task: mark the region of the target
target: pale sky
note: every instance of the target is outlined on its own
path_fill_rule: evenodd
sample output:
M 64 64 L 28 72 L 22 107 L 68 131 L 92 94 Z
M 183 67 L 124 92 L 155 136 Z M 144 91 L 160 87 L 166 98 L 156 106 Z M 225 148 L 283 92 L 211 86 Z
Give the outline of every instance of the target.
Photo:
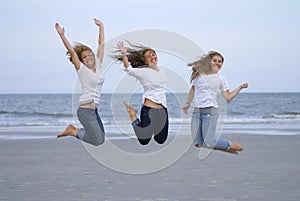
M 300 92 L 300 69 L 298 61 L 300 54 L 300 4 L 298 0 L 206 0 L 187 0 L 183 1 L 165 0 L 157 0 L 147 1 L 139 0 L 125 1 L 107 0 L 103 1 L 97 0 L 42 0 L 11 0 L 0 2 L 1 44 L 1 54 L 0 93 L 73 93 L 74 83 L 77 77 L 74 68 L 66 58 L 65 49 L 54 27 L 54 23 L 58 22 L 66 29 L 66 35 L 70 42 L 81 42 L 89 46 L 93 49 L 97 48 L 98 28 L 93 21 L 94 16 L 104 22 L 106 42 L 124 34 L 139 30 L 152 29 L 158 29 L 180 35 L 198 45 L 203 51 L 216 50 L 224 54 L 225 60 L 221 73 L 226 76 L 232 90 L 245 81 L 249 83 L 249 88 L 244 92 Z M 112 73 L 106 75 L 102 92 L 111 92 L 111 83 L 117 83 L 119 78 Z M 190 71 L 184 62 L 178 61 L 179 74 L 188 79 Z M 111 67 L 110 71 L 118 73 L 125 73 L 116 67 Z M 144 37 L 151 37 L 150 33 Z M 177 41 L 170 41 L 176 44 Z

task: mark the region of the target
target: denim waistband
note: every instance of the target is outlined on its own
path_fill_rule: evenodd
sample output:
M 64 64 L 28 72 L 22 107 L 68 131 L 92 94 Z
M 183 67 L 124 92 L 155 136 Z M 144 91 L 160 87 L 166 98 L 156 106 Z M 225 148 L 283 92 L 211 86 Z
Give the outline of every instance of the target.
M 218 108 L 212 107 L 201 108 L 195 107 L 193 112 L 195 113 L 206 114 L 218 114 Z

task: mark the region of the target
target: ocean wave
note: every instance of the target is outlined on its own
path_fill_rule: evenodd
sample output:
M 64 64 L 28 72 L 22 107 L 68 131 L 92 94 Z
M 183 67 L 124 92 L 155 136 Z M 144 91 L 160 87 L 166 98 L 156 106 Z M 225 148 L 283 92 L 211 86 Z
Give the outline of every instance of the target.
M 186 124 L 189 123 L 187 124 L 191 123 L 191 118 L 169 118 L 169 122 L 172 123 L 176 124 L 177 123 L 182 124 Z
M 264 115 L 263 114 L 262 119 L 266 119 L 279 120 L 300 120 L 300 112 L 299 114 L 297 113 L 279 113 L 281 114 L 276 114 Z
M 48 122 L 1 122 L 0 125 L 2 127 L 28 127 L 43 126 L 48 126 L 53 125 L 54 127 L 54 125 Z
M 17 116 L 26 116 L 31 117 L 35 116 L 44 117 L 72 117 L 73 115 L 74 114 L 62 113 L 52 113 L 36 112 L 27 112 L 11 111 L 0 111 L 0 115 L 4 115 Z
M 0 135 L 0 140 L 31 140 L 46 139 L 55 139 L 56 137 L 55 135 L 51 136 L 43 136 L 35 135 L 37 136 L 27 135 Z
M 21 119 L 5 121 L 0 121 L 0 127 L 30 127 L 45 126 L 49 126 L 47 127 L 54 126 L 65 126 L 71 123 L 74 123 L 74 120 L 70 118 L 66 119 L 56 119 L 46 120 L 28 119 Z
M 280 115 L 288 115 L 293 116 L 300 117 L 300 112 L 284 112 L 282 113 L 277 114 Z
M 264 124 L 284 124 L 282 123 L 289 124 L 300 124 L 300 118 L 273 118 L 267 117 L 269 118 L 264 117 L 266 118 L 225 118 L 224 121 L 225 123 L 236 124 L 257 124 L 255 123 Z

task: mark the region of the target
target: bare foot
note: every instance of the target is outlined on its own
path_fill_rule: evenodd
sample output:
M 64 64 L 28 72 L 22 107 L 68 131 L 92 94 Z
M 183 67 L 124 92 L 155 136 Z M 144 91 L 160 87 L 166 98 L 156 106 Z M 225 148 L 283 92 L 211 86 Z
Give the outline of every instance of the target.
M 223 149 L 218 149 L 218 150 L 229 153 L 234 154 L 236 154 L 237 156 L 238 152 L 237 151 L 230 148 L 230 149 L 227 150 Z
M 230 149 L 236 151 L 242 151 L 243 149 L 243 147 L 241 145 L 234 141 L 235 142 L 231 142 Z
M 77 134 L 77 129 L 78 128 L 74 127 L 71 123 L 65 130 L 57 135 L 57 138 L 69 136 L 71 136 L 75 137 Z
M 126 102 L 124 100 L 123 103 L 125 106 L 129 114 L 129 116 L 132 122 L 136 120 L 137 119 L 136 114 L 137 114 L 137 110 L 136 110 Z

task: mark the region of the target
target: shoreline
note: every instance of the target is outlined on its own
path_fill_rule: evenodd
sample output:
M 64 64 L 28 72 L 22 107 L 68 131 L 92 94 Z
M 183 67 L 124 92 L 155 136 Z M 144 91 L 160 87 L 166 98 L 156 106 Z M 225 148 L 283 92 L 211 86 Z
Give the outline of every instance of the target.
M 225 136 L 236 136 L 234 135 L 241 136 L 249 135 L 258 136 L 295 136 L 300 135 L 300 131 L 296 128 L 281 128 L 283 129 L 277 128 L 272 129 L 270 128 L 250 128 L 246 129 L 240 128 L 227 128 L 222 131 L 221 137 Z M 36 129 L 32 130 L 25 130 L 23 131 L 18 129 L 16 130 L 0 130 L 0 141 L 21 140 L 41 140 L 39 139 L 51 140 L 56 139 L 56 135 L 64 129 L 59 130 L 43 131 L 37 131 Z M 129 132 L 128 134 L 123 133 L 120 131 L 119 133 L 113 132 L 106 132 L 106 139 L 111 140 L 135 139 L 135 136 L 133 132 Z M 174 132 L 174 130 L 170 130 L 169 136 L 190 136 L 189 131 L 184 133 L 179 134 Z

